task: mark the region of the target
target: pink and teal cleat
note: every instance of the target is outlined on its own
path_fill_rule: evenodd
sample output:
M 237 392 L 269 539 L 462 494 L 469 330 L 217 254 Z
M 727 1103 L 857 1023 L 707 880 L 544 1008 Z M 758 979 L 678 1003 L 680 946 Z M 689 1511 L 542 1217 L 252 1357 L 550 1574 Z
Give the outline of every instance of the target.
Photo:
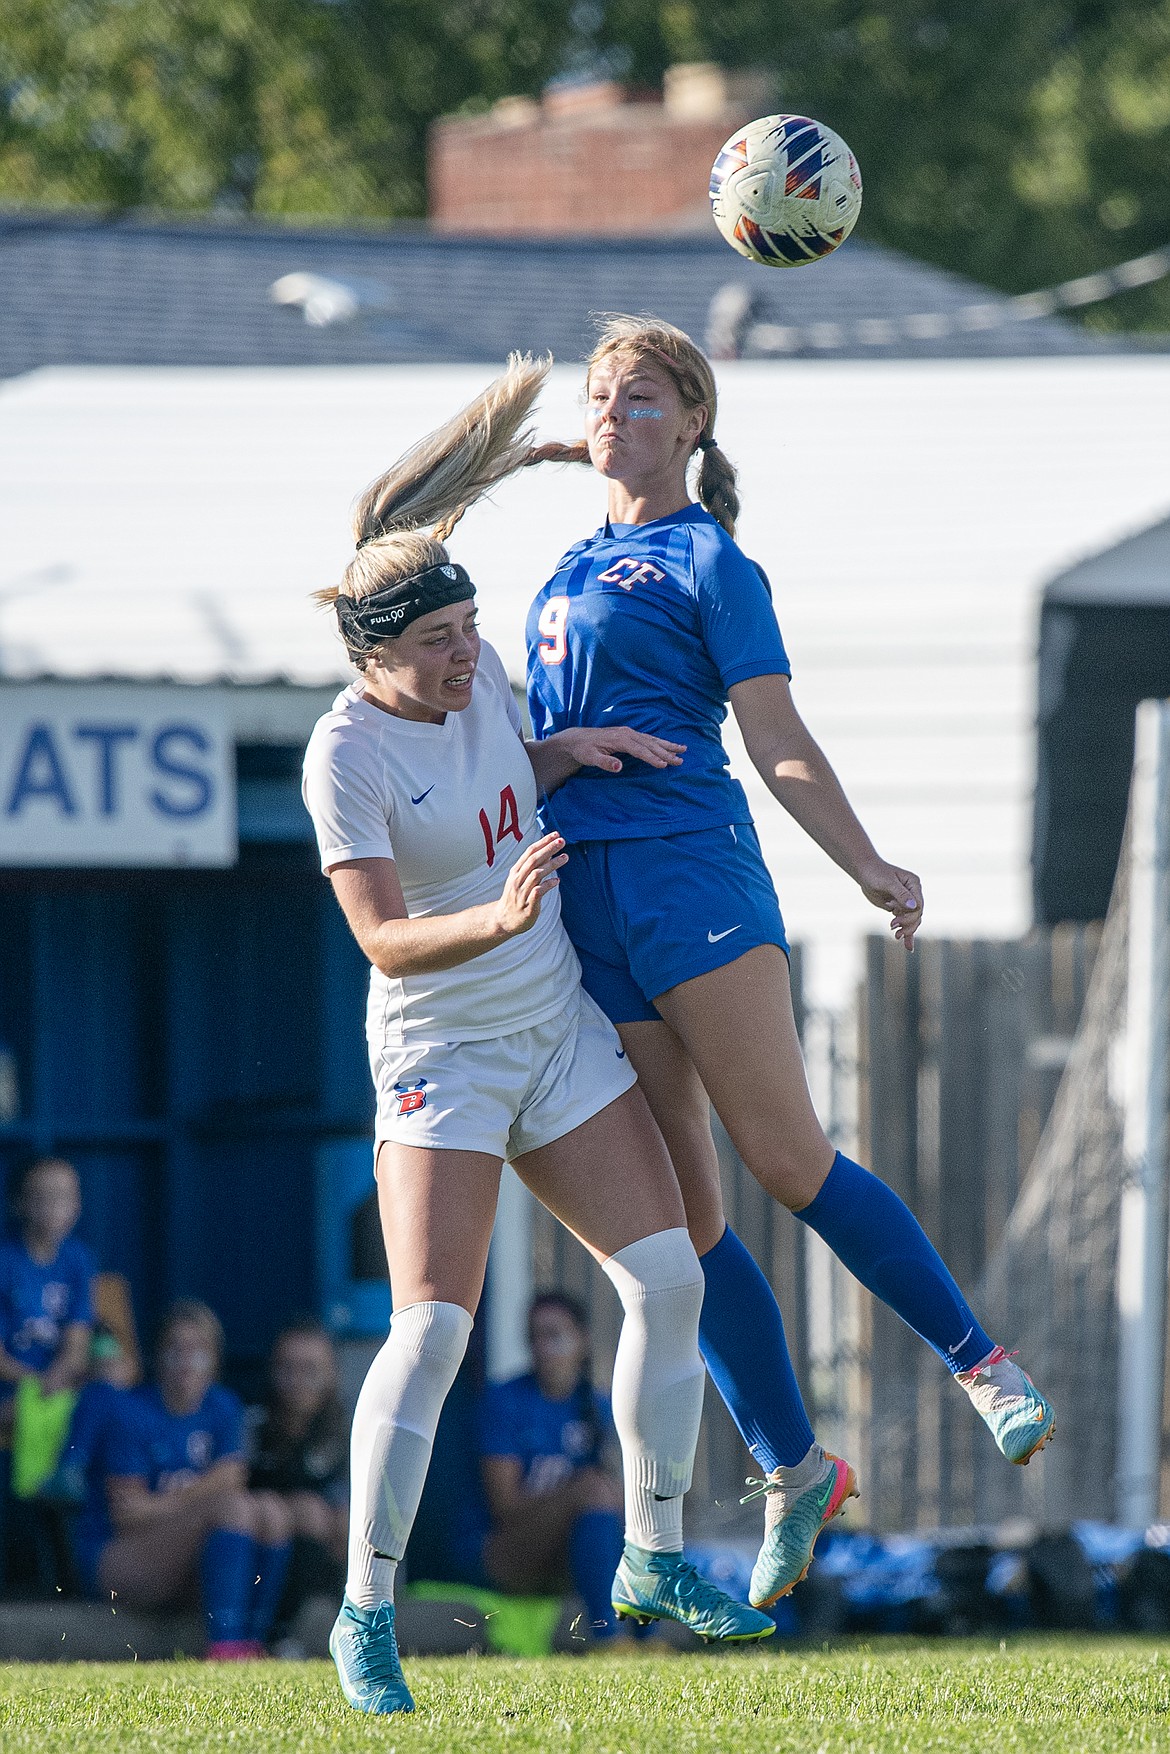
M 857 1478 L 849 1463 L 822 1451 L 822 1465 L 813 1481 L 799 1489 L 785 1486 L 782 1475 L 789 1470 L 779 1470 L 761 1479 L 748 1479 L 745 1483 L 753 1488 L 740 1502 L 745 1503 L 758 1496 L 765 1496 L 765 1536 L 750 1579 L 749 1600 L 755 1608 L 766 1609 L 791 1591 L 805 1577 L 811 1564 L 815 1545 L 822 1529 L 844 1510 L 847 1499 L 858 1496 Z
M 1055 1431 L 1055 1409 L 1035 1387 L 1030 1378 L 999 1345 L 974 1369 L 956 1374 L 956 1381 L 963 1387 L 976 1410 L 990 1429 L 1000 1450 L 1011 1463 L 1024 1465 L 1049 1442 Z

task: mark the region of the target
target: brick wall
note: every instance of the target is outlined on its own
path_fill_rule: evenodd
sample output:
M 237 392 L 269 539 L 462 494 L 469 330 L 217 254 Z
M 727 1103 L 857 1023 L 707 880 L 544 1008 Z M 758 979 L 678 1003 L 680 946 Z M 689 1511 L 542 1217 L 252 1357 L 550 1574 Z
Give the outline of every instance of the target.
M 611 83 L 549 91 L 541 101 L 508 98 L 483 117 L 440 119 L 430 136 L 428 183 L 430 218 L 437 229 L 480 234 L 562 235 L 569 230 L 587 233 L 630 233 L 700 224 L 707 213 L 707 189 L 711 163 L 732 129 L 769 107 L 758 76 L 729 76 L 714 68 L 679 68 L 668 74 L 665 99 L 644 97 Z

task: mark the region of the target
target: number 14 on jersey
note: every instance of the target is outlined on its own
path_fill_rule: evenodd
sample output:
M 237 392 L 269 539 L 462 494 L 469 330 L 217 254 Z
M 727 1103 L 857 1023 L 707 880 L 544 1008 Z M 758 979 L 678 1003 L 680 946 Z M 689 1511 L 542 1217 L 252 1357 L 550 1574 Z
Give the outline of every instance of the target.
M 506 837 L 513 836 L 519 845 L 523 838 L 519 822 L 517 801 L 512 785 L 503 788 L 500 794 L 497 826 L 493 837 L 491 822 L 486 810 L 481 808 L 479 812 L 479 820 L 485 843 L 487 864 L 490 869 L 494 864 L 499 843 Z

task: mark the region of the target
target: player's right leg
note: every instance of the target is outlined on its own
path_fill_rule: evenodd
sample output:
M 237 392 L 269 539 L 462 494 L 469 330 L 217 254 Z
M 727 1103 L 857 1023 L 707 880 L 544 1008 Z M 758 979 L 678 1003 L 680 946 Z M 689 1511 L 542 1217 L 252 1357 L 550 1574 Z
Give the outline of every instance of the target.
M 1055 1418 L 1053 1407 L 985 1332 L 952 1275 L 907 1205 L 881 1179 L 835 1150 L 822 1131 L 808 1091 L 793 1012 L 787 960 L 776 946 L 764 944 L 752 948 L 731 962 L 658 994 L 655 1005 L 683 1043 L 741 1158 L 762 1186 L 823 1240 L 866 1288 L 885 1302 L 932 1347 L 969 1396 L 1008 1460 L 1022 1463 L 1050 1438 Z
M 501 1174 L 501 1157 L 484 1152 L 434 1149 L 382 1140 L 377 1159 L 378 1197 L 394 1302 L 389 1336 L 367 1372 L 355 1411 L 351 1444 L 351 1494 L 349 1557 L 345 1597 L 329 1642 L 346 1698 L 358 1710 L 381 1715 L 413 1710 L 413 1701 L 401 1671 L 394 1628 L 394 1578 L 418 1508 L 441 1409 L 463 1359 L 483 1284 Z

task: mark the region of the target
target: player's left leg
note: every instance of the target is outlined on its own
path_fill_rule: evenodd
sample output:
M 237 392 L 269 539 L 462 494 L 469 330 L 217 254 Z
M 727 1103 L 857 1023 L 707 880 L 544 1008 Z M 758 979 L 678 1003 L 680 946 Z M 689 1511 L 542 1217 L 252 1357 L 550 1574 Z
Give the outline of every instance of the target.
M 682 1502 L 689 1485 L 702 1410 L 703 1370 L 698 1348 L 698 1328 L 704 1281 L 683 1221 L 682 1202 L 666 1150 L 640 1092 L 634 1087 L 550 1142 L 514 1156 L 514 1168 L 539 1199 L 590 1249 L 619 1294 L 624 1316 L 613 1372 L 612 1407 L 622 1450 L 627 1541 L 613 1585 L 613 1605 L 618 1615 L 642 1621 L 671 1617 L 710 1639 L 758 1639 L 775 1631 L 770 1619 L 732 1600 L 702 1577 L 683 1555 Z M 590 1002 L 583 1001 L 584 1021 L 571 1059 L 578 1090 L 587 1089 L 618 1044 Z M 562 1082 L 555 1062 L 550 1062 L 547 1085 L 551 1101 Z M 602 1052 L 595 1057 L 585 1033 L 596 1030 Z M 536 1102 L 528 1112 L 530 1126 L 542 1107 Z
M 834 1149 L 823 1134 L 809 1095 L 792 1009 L 787 959 L 776 946 L 760 945 L 723 967 L 684 982 L 656 998 L 657 1008 L 684 1044 L 738 1152 L 762 1186 L 821 1237 L 865 1287 L 896 1311 L 936 1352 L 970 1395 L 1008 1460 L 1024 1462 L 1052 1435 L 1053 1409 L 982 1328 L 943 1261 L 904 1202 L 878 1178 Z
M 790 1359 L 780 1309 L 766 1277 L 724 1218 L 719 1164 L 711 1134 L 709 1098 L 682 1043 L 647 995 L 701 974 L 728 955 L 722 940 L 786 944 L 776 893 L 749 830 L 727 828 L 660 839 L 573 852 L 561 883 L 562 915 L 581 958 L 583 985 L 615 1024 L 670 1154 L 705 1283 L 699 1338 L 704 1361 L 745 1442 L 767 1477 L 765 1528 L 753 1600 L 770 1603 L 793 1588 L 807 1570 L 819 1530 L 857 1487 L 850 1468 L 816 1445 Z M 714 934 L 711 919 L 725 929 Z

